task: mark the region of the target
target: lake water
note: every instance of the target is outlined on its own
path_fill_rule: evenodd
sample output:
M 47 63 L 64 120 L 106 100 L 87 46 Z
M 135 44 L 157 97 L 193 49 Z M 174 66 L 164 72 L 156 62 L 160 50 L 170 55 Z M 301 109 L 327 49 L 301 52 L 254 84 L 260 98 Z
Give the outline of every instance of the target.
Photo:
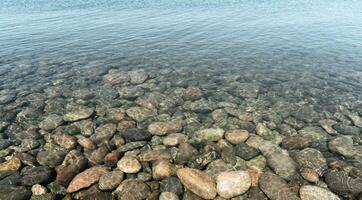
M 38 183 L 49 188 L 47 195 L 66 193 L 49 189 L 59 182 L 72 193 L 74 198 L 83 198 L 67 186 L 74 174 L 66 181 L 59 181 L 61 172 L 54 170 L 57 165 L 72 166 L 71 161 L 62 163 L 66 154 L 78 152 L 76 157 L 88 159 L 86 164 L 72 168 L 77 173 L 93 166 L 106 164 L 114 169 L 116 165 L 105 159 L 110 154 L 121 160 L 124 152 L 120 150 L 129 143 L 129 154 L 135 154 L 143 164 L 153 164 L 143 159 L 142 154 L 153 149 L 171 152 L 171 163 L 196 168 L 216 176 L 210 168 L 221 167 L 211 163 L 221 159 L 225 168 L 247 170 L 236 159 L 242 159 L 246 162 L 260 155 L 268 162 L 261 172 L 270 171 L 288 182 L 292 192 L 280 195 L 285 199 L 316 193 L 322 195 L 331 191 L 340 198 L 357 199 L 362 189 L 362 0 L 282 0 L 278 1 L 266 0 L 133 0 L 48 1 L 42 0 L 1 0 L 0 6 L 0 146 L 1 162 L 18 158 L 24 163 L 15 169 L 15 174 L 1 176 L 0 184 L 6 186 L 0 199 L 23 192 L 28 198 L 30 186 Z M 270 197 L 286 185 L 278 185 L 275 179 L 267 177 L 260 181 L 276 183 L 270 188 L 261 182 L 242 196 L 265 195 Z M 184 139 L 198 151 L 187 163 L 180 161 L 178 155 L 187 154 L 178 142 L 169 144 L 165 137 Z M 29 165 L 50 172 L 43 179 L 31 177 Z M 230 130 L 247 130 L 249 139 L 236 142 L 230 135 L 240 139 L 242 134 L 230 134 Z M 105 192 L 88 192 L 103 199 L 110 198 L 110 189 Z M 178 195 L 182 198 L 194 199 L 192 190 Z M 143 166 L 138 172 L 151 173 L 153 166 Z M 151 176 L 149 180 L 143 177 L 141 185 L 148 181 L 165 179 Z M 140 176 L 141 173 L 128 175 L 125 179 Z M 288 164 L 280 166 L 276 160 L 282 160 Z M 311 188 L 298 189 L 306 185 L 318 185 Z M 215 150 L 215 157 L 206 157 Z M 278 157 L 282 150 L 288 155 Z M 133 144 L 140 141 L 148 141 L 144 144 Z M 223 129 L 221 139 L 219 129 Z

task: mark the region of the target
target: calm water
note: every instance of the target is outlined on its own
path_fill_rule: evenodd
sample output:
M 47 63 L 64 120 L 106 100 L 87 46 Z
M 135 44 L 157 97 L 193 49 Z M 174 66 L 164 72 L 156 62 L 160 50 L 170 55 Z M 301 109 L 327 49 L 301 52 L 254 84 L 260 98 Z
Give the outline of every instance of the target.
M 90 166 L 101 165 L 106 154 L 119 149 L 118 135 L 132 141 L 124 129 L 135 127 L 144 131 L 154 122 L 163 121 L 182 120 L 182 127 L 176 130 L 188 137 L 188 142 L 198 148 L 200 154 L 213 150 L 199 141 L 198 130 L 213 127 L 221 128 L 225 130 L 244 129 L 274 148 L 254 145 L 261 153 L 268 161 L 268 167 L 284 180 L 295 181 L 291 177 L 304 168 L 312 168 L 307 163 L 319 163 L 319 157 L 308 153 L 307 147 L 320 151 L 325 164 L 314 169 L 332 192 L 344 198 L 353 199 L 361 192 L 362 176 L 362 1 L 358 0 L 138 0 L 63 0 L 0 0 L 0 156 L 9 159 L 17 152 L 25 152 L 38 159 L 36 165 L 56 166 L 62 163 L 66 151 L 76 147 L 66 148 L 63 139 L 90 138 L 97 146 L 94 154 L 82 145 L 74 144 L 88 160 Z M 141 153 L 149 149 L 164 149 L 175 152 L 179 149 L 162 143 L 164 135 L 152 137 L 136 136 L 149 142 L 140 147 Z M 285 162 L 295 161 L 280 167 L 272 155 L 280 153 L 280 147 L 288 151 Z M 14 185 L 33 185 L 24 183 L 27 168 L 18 168 L 23 182 L 11 179 Z M 92 132 L 98 129 L 107 132 L 102 140 L 96 139 Z M 190 161 L 187 166 L 204 170 L 209 166 Z M 327 179 L 329 172 L 335 170 L 343 174 Z M 55 176 L 48 176 L 44 185 L 56 180 Z M 275 194 L 280 190 L 277 186 L 270 191 Z M 51 149 L 57 159 L 46 153 Z M 107 133 L 117 125 L 117 132 Z M 101 129 L 104 124 L 112 128 Z M 264 194 L 271 193 L 262 187 Z M 100 195 L 110 195 L 108 191 Z M 179 162 L 175 157 L 173 163 Z

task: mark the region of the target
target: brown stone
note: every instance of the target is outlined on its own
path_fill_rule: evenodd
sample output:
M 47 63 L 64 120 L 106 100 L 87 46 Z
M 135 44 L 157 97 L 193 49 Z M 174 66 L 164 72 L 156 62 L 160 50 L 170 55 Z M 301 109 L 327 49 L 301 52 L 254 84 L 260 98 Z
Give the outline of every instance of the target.
M 177 175 L 183 185 L 197 195 L 205 199 L 212 199 L 216 197 L 217 192 L 216 188 L 216 184 L 212 177 L 206 173 L 196 169 L 188 168 L 181 168 L 177 170 Z
M 103 166 L 96 166 L 91 168 L 90 168 L 82 172 L 76 176 L 75 177 L 70 183 L 67 189 L 67 192 L 71 193 L 79 190 L 83 188 L 86 188 L 98 182 L 100 177 L 110 171 L 110 168 Z

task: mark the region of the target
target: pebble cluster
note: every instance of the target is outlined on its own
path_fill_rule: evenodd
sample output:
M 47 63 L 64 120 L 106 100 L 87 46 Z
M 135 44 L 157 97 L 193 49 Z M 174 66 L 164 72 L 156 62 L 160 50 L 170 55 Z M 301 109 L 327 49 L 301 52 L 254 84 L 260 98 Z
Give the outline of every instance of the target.
M 362 74 L 323 70 L 315 71 L 307 69 L 288 71 L 282 68 L 256 69 L 170 68 L 158 68 L 136 69 L 114 66 L 75 68 L 65 63 L 63 68 L 51 68 L 42 62 L 36 66 L 23 66 L 17 69 L 3 67 L 0 81 L 0 199 L 23 200 L 79 199 L 164 200 L 230 199 L 235 200 L 321 200 L 362 199 Z

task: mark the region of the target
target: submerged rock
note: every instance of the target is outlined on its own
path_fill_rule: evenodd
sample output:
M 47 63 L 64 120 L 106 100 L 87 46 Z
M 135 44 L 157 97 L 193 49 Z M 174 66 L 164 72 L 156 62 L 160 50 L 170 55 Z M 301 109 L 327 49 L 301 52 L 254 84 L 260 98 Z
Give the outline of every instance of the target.
M 108 172 L 109 172 L 109 168 L 104 166 L 96 166 L 86 170 L 75 176 L 71 182 L 70 183 L 67 189 L 67 192 L 71 193 L 90 186 L 98 182 L 101 176 L 102 176 Z
M 283 179 L 276 175 L 270 172 L 265 172 L 261 177 L 259 181 L 259 186 L 262 191 L 272 200 L 300 200 L 300 199 L 296 194 L 291 191 L 287 184 Z
M 99 188 L 102 190 L 112 190 L 119 186 L 122 181 L 124 177 L 124 173 L 122 171 L 116 170 L 107 173 L 100 177 L 99 182 Z
M 360 180 L 349 177 L 347 173 L 343 171 L 332 171 L 326 175 L 325 180 L 329 188 L 334 192 L 338 194 L 342 195 L 351 196 L 349 195 L 355 196 L 362 192 L 362 181 Z
M 181 182 L 185 187 L 204 199 L 213 199 L 216 195 L 217 193 L 216 184 L 211 176 L 210 176 L 206 173 L 196 169 L 188 168 L 181 168 L 177 170 L 177 175 Z
M 319 151 L 315 149 L 311 148 L 306 148 L 296 154 L 295 158 L 296 162 L 300 165 L 305 168 L 309 168 L 315 170 L 318 174 L 322 176 L 326 170 L 327 168 L 327 162 L 322 153 Z
M 251 183 L 251 179 L 247 171 L 231 171 L 229 172 L 223 172 L 218 175 L 216 180 L 217 184 L 217 192 L 221 197 L 226 198 L 231 198 L 242 194 L 246 192 L 250 187 Z
M 1 186 L 0 189 L 0 199 L 15 200 L 26 200 L 30 199 L 31 195 L 32 195 L 31 191 L 22 186 Z
M 223 138 L 224 134 L 224 130 L 220 128 L 211 128 L 207 129 L 204 129 L 197 131 L 195 135 L 197 139 L 201 140 L 212 141 L 217 141 Z
M 8 171 L 17 170 L 19 169 L 21 165 L 21 161 L 17 158 L 15 157 L 5 162 L 1 163 L 0 164 L 0 172 Z
M 330 150 L 346 157 L 352 157 L 355 155 L 355 151 L 353 145 L 353 141 L 352 137 L 348 136 L 341 136 L 329 142 L 328 146 Z
M 67 122 L 79 121 L 78 120 L 89 118 L 92 114 L 93 114 L 94 110 L 93 108 L 82 108 L 78 110 L 71 111 L 67 113 L 63 116 L 63 120 Z
M 131 156 L 125 156 L 120 160 L 118 161 L 117 165 L 118 169 L 126 173 L 136 173 L 140 171 L 142 167 L 139 161 L 135 158 Z
M 137 200 L 146 199 L 151 193 L 150 187 L 145 183 L 139 180 L 133 179 L 128 179 L 124 181 L 119 185 L 119 186 L 113 193 L 113 195 L 117 196 L 118 199 L 127 200 Z
M 329 191 L 326 189 L 320 187 L 308 185 L 306 185 L 301 187 L 299 192 L 300 194 L 301 200 L 340 200 L 340 198 L 336 195 L 330 191 Z

